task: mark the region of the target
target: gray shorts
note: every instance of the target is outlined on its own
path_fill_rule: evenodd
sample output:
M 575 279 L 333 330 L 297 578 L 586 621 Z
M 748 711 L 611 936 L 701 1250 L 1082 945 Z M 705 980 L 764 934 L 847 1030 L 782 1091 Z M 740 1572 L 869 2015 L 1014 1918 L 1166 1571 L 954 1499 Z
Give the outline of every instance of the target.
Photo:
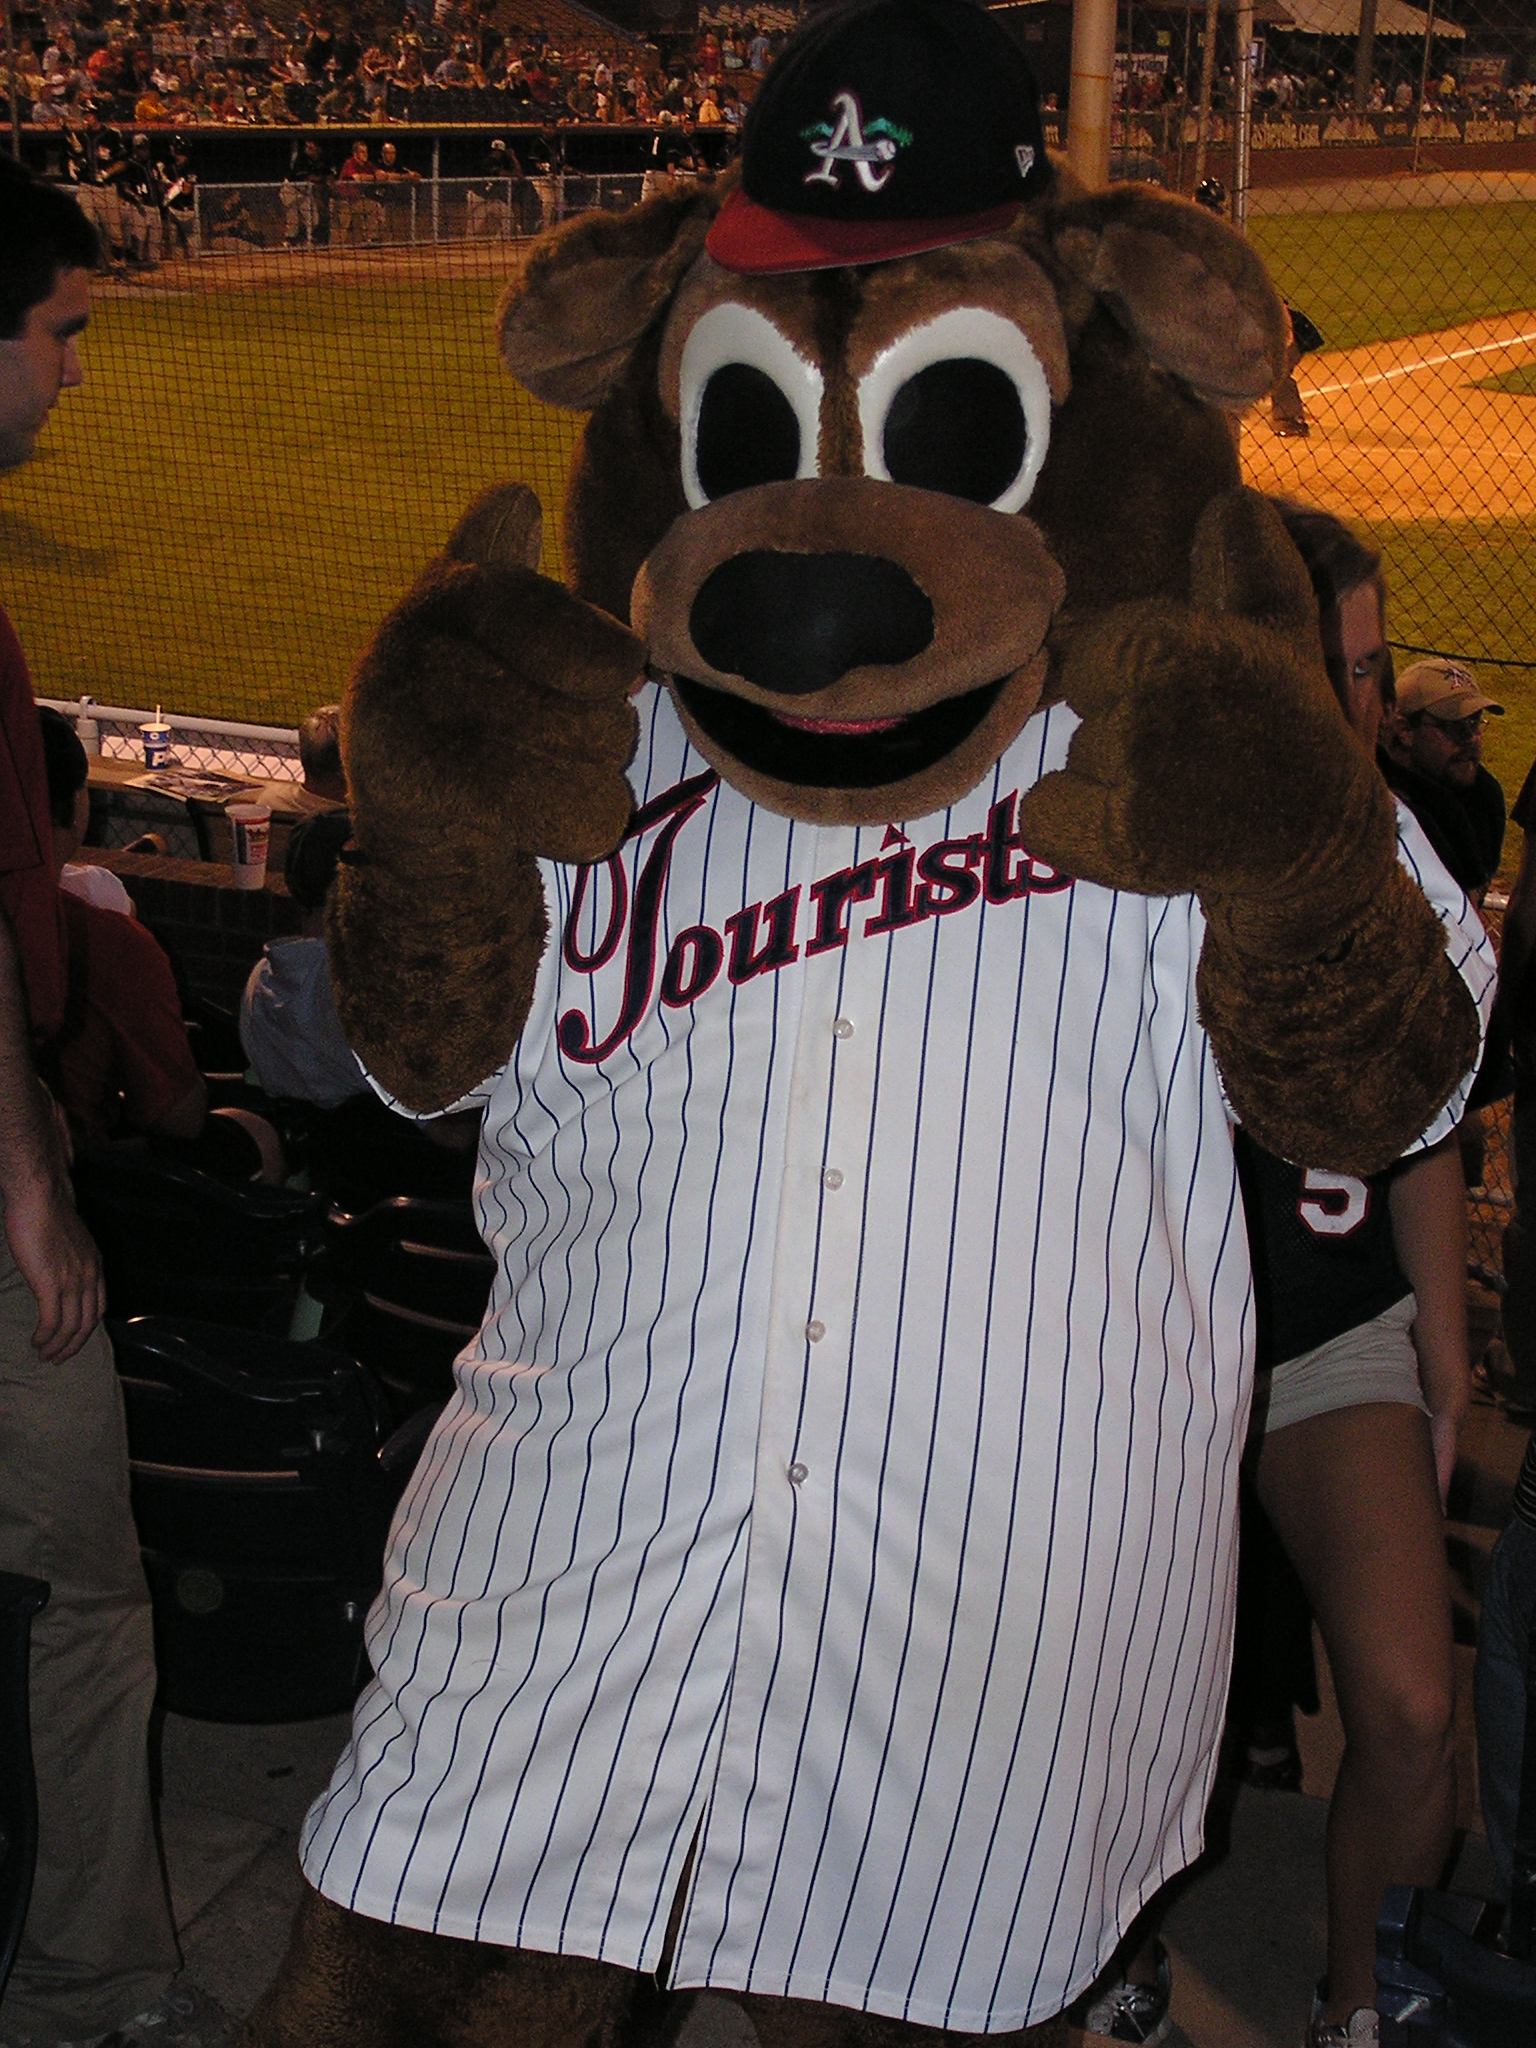
M 1254 1406 L 1254 1428 L 1267 1434 L 1313 1416 L 1348 1407 L 1379 1403 L 1401 1403 L 1427 1413 L 1410 1331 L 1417 1307 L 1411 1292 L 1375 1318 L 1257 1375 Z

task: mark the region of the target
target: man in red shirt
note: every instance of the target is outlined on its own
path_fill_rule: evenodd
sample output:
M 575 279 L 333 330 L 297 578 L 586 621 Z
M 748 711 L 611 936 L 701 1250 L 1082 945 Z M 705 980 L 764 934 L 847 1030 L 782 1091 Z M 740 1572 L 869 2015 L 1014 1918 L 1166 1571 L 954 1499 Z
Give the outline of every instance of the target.
M 191 1143 L 202 1135 L 207 1113 L 207 1087 L 192 1054 L 172 966 L 158 940 L 133 917 L 62 890 L 68 965 L 68 992 L 63 1029 L 51 1049 L 51 1068 L 77 1149 L 97 1149 L 119 1136 L 146 1133 Z M 89 818 L 88 759 L 69 719 L 44 705 L 39 708 L 51 817 L 51 851 L 60 880 L 81 844 Z
M 109 2033 L 126 2045 L 157 2015 L 155 2041 L 185 2038 L 164 1999 L 178 1955 L 153 1832 L 145 1738 L 155 1682 L 149 1606 L 130 1509 L 122 1408 L 110 1347 L 99 1324 L 105 1307 L 98 1254 L 74 1211 L 58 1119 L 35 1066 L 34 1048 L 59 1030 L 66 1002 L 66 960 L 38 717 L 24 656 L 10 622 L 0 612 L 0 1185 L 5 1231 L 0 1247 L 0 1568 L 48 1580 L 52 1597 L 33 1627 L 32 1739 L 38 1786 L 39 1850 L 29 1916 L 0 2012 L 0 2040 L 77 2041 Z M 83 381 L 75 344 L 86 323 L 97 236 L 72 199 L 0 162 L 0 471 L 25 463 L 59 393 Z

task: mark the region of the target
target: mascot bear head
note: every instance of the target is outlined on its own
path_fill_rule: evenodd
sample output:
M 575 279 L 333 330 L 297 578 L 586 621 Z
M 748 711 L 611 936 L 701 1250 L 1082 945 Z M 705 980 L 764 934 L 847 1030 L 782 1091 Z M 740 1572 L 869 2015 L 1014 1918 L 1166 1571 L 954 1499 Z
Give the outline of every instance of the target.
M 1143 190 L 1075 197 L 1047 161 L 1030 72 L 1012 41 L 972 0 L 846 0 L 803 29 L 769 75 L 746 121 L 740 182 L 577 221 L 540 246 L 501 310 L 501 347 L 517 379 L 547 402 L 592 410 L 568 494 L 566 537 L 576 593 L 635 625 L 697 748 L 736 787 L 772 810 L 832 824 L 910 819 L 942 808 L 979 782 L 1049 689 L 1050 652 L 1077 613 L 1132 598 L 1187 595 L 1193 534 L 1203 507 L 1239 480 L 1228 417 L 1270 389 L 1283 369 L 1285 311 L 1243 239 L 1199 209 Z

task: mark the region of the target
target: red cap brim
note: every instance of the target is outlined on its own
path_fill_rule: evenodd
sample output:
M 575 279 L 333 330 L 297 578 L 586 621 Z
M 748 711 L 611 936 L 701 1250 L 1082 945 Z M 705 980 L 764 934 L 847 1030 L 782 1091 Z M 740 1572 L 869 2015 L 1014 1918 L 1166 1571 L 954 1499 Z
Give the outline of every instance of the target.
M 876 263 L 972 240 L 1003 231 L 1012 224 L 1020 209 L 1018 202 L 1009 202 L 982 212 L 945 218 L 873 222 L 849 222 L 774 210 L 752 201 L 738 185 L 729 195 L 709 231 L 705 245 L 710 256 L 725 268 L 744 273 L 772 274 Z

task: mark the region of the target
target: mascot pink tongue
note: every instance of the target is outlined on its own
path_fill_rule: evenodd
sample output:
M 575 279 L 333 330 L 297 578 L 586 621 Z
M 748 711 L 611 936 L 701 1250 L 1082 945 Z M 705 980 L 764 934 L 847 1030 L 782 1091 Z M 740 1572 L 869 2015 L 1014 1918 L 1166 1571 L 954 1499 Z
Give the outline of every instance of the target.
M 923 2028 L 1065 2043 L 1064 2010 L 1099 1971 L 1142 1901 L 1197 1853 L 1222 1714 L 1251 1317 L 1232 1118 L 1283 1155 L 1357 1172 L 1451 1122 L 1476 1051 L 1487 951 L 1458 891 L 1399 860 L 1392 807 L 1331 698 L 1306 575 L 1269 507 L 1240 487 L 1229 417 L 1268 391 L 1284 359 L 1284 310 L 1242 239 L 1191 205 L 1140 189 L 1085 196 L 1048 164 L 1020 52 L 971 0 L 849 0 L 792 37 L 750 112 L 740 182 L 576 220 L 535 246 L 500 315 L 504 357 L 536 397 L 589 413 L 565 508 L 569 591 L 537 575 L 539 508 L 522 488 L 489 490 L 374 637 L 350 683 L 343 725 L 356 840 L 331 909 L 332 971 L 345 1028 L 380 1089 L 411 1113 L 484 1105 L 478 1219 L 500 1277 L 396 1516 L 351 1743 L 304 1829 L 305 1898 L 283 1973 L 246 2028 L 247 2048 L 345 2043 L 573 2048 L 661 2018 L 666 1993 L 707 1985 L 739 1997 L 767 2048 L 918 2042 Z

